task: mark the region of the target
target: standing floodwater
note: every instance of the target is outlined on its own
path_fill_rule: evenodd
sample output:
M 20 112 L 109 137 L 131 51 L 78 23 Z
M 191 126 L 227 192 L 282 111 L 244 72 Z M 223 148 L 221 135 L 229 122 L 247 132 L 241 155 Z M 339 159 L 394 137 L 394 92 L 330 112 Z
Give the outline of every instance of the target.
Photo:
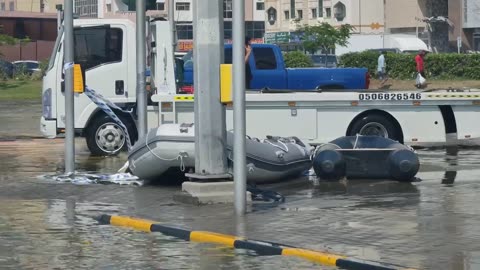
M 0 121 L 2 128 L 0 148 L 0 259 L 3 269 L 274 269 L 330 269 L 301 259 L 279 256 L 256 256 L 250 252 L 209 245 L 182 241 L 155 233 L 149 234 L 111 226 L 99 225 L 90 217 L 102 214 L 127 215 L 154 220 L 178 227 L 244 236 L 367 259 L 393 263 L 421 269 L 480 269 L 480 209 L 477 205 L 480 188 L 480 155 L 477 149 L 457 149 L 419 150 L 421 165 L 419 176 L 423 181 L 411 183 L 401 183 L 390 181 L 359 181 L 321 182 L 302 179 L 270 187 L 286 196 L 286 202 L 276 206 L 261 204 L 251 207 L 243 222 L 235 221 L 232 206 L 219 205 L 198 207 L 176 203 L 172 199 L 173 193 L 179 191 L 179 186 L 169 186 L 68 183 L 49 180 L 38 176 L 63 172 L 63 139 L 31 139 L 9 140 L 22 132 L 13 131 L 23 129 L 26 134 L 34 135 L 37 126 L 25 127 L 13 120 L 2 117 Z M 90 155 L 82 137 L 76 140 L 76 167 L 78 171 L 100 174 L 115 173 L 127 161 L 125 152 L 115 157 L 94 157 Z M 10 116 L 28 119 L 29 112 L 12 105 Z M 33 105 L 31 110 L 39 110 Z

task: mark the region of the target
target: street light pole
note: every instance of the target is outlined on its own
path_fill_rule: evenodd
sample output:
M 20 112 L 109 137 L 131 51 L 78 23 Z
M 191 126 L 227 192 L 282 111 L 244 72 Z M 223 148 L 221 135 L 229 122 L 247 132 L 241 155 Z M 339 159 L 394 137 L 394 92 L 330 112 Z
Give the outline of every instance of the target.
M 217 179 L 227 179 L 231 177 L 228 173 L 226 150 L 226 136 L 225 109 L 220 100 L 220 64 L 223 63 L 224 45 L 223 33 L 222 0 L 195 0 L 193 3 L 193 10 L 194 46 L 193 50 L 194 64 L 194 84 L 195 88 L 194 95 L 195 151 L 195 174 L 187 174 L 193 179 L 202 179 L 206 180 Z
M 74 53 L 74 41 L 73 10 L 73 1 L 65 1 L 64 26 L 65 33 L 64 40 L 65 49 L 64 50 L 65 94 L 65 173 L 67 174 L 75 172 L 75 157 L 74 126 L 74 108 L 73 75 Z
M 234 165 L 235 211 L 237 215 L 244 215 L 246 211 L 246 139 L 245 85 L 245 20 L 245 0 L 234 0 L 233 5 L 232 32 L 233 32 L 233 55 L 232 59 L 233 65 L 233 93 L 234 127 L 234 142 L 233 146 L 234 152 Z
M 137 75 L 136 88 L 137 108 L 138 120 L 138 137 L 140 138 L 144 137 L 147 131 L 147 103 L 146 82 L 145 72 L 146 68 L 146 32 L 145 23 L 146 9 L 145 0 L 137 0 L 136 3 L 136 71 Z

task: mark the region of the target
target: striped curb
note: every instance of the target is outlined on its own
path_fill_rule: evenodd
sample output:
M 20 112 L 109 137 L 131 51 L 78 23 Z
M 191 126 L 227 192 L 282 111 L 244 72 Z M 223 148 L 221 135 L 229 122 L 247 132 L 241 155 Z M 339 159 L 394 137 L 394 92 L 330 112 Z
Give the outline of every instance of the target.
M 175 237 L 187 241 L 205 243 L 213 243 L 237 249 L 245 249 L 257 252 L 257 254 L 270 256 L 274 255 L 291 256 L 306 259 L 324 265 L 341 267 L 342 269 L 361 270 L 415 270 L 399 266 L 348 258 L 344 256 L 337 255 L 280 244 L 270 242 L 253 240 L 235 236 L 205 231 L 191 231 L 159 224 L 149 220 L 135 218 L 123 216 L 118 216 L 102 215 L 95 218 L 99 223 L 130 228 L 146 232 L 159 232 L 165 235 Z

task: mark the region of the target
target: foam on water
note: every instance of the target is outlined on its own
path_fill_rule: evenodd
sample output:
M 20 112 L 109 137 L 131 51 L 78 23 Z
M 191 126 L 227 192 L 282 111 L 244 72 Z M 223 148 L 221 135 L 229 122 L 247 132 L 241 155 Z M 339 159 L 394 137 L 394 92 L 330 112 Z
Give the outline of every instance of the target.
M 103 174 L 88 173 L 72 173 L 68 174 L 51 174 L 43 175 L 39 176 L 39 179 L 43 180 L 60 182 L 71 183 L 77 185 L 102 184 L 111 184 L 126 185 L 143 186 L 144 181 L 133 175 L 129 173 Z

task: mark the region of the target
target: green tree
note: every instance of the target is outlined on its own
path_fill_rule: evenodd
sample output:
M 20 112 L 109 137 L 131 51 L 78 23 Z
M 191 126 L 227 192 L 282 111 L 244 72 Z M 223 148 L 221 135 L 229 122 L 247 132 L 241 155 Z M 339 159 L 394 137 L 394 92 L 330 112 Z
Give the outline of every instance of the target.
M 314 55 L 316 51 L 320 50 L 324 53 L 327 53 L 335 48 L 337 45 L 344 46 L 348 45 L 348 40 L 354 27 L 348 24 L 341 25 L 338 29 L 330 24 L 325 22 L 317 25 L 306 25 L 296 27 L 299 34 L 304 49 Z
M 10 36 L 6 35 L 0 34 L 0 45 L 12 45 L 16 44 L 16 39 Z
M 16 44 L 16 42 L 15 38 L 12 37 L 7 35 L 1 34 L 0 35 L 0 46 L 7 45 L 12 45 Z M 0 51 L 0 57 L 2 57 L 4 56 Z

